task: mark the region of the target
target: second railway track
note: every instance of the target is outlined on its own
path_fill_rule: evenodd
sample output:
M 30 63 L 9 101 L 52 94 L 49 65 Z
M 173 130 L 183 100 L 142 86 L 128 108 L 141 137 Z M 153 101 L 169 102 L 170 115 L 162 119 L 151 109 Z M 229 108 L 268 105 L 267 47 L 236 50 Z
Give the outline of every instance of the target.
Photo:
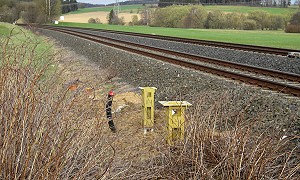
M 120 49 L 128 51 L 157 59 L 182 66 L 214 74 L 228 78 L 241 81 L 250 84 L 258 86 L 280 92 L 300 97 L 300 76 L 296 74 L 290 73 L 285 73 L 280 71 L 261 68 L 256 67 L 252 66 L 229 62 L 222 60 L 205 57 L 197 56 L 173 51 L 137 44 L 95 35 L 84 32 L 80 32 L 63 28 L 45 26 L 41 28 L 58 31 L 99 43 L 114 47 Z M 238 69 L 238 72 L 232 70 L 228 70 L 228 68 Z M 205 65 L 208 63 L 217 65 L 218 66 Z M 247 71 L 251 73 L 242 72 Z
M 232 43 L 224 42 L 220 42 L 205 40 L 192 39 L 175 37 L 166 36 L 158 35 L 147 34 L 128 32 L 109 30 L 99 29 L 87 28 L 71 27 L 67 27 L 68 29 L 79 30 L 86 30 L 98 32 L 103 32 L 116 34 L 133 36 L 140 37 L 150 38 L 154 39 L 165 40 L 169 41 L 186 43 L 200 45 L 211 46 L 225 48 L 238 50 L 249 51 L 268 54 L 272 54 L 284 56 L 288 56 L 288 52 L 294 51 L 292 52 L 300 52 L 300 51 L 281 48 L 269 47 L 250 45 Z M 56 27 L 58 26 L 53 26 L 45 25 L 42 27 Z

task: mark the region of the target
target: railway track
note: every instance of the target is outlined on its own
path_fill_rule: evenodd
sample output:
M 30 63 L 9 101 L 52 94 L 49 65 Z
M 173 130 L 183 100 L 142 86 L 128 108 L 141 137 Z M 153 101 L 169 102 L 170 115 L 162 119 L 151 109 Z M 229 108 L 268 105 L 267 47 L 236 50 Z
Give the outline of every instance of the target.
M 285 49 L 281 48 L 267 47 L 251 45 L 238 44 L 234 43 L 216 42 L 217 41 L 200 40 L 192 39 L 175 37 L 156 35 L 137 33 L 118 31 L 109 30 L 97 29 L 89 28 L 69 27 L 64 27 L 68 29 L 79 30 L 86 30 L 99 32 L 103 32 L 117 34 L 132 36 L 149 38 L 163 40 L 177 42 L 194 44 L 199 45 L 211 46 L 230 49 L 248 51 L 261 53 L 268 54 L 272 54 L 276 55 L 287 56 L 289 51 L 290 52 L 300 52 L 299 50 Z M 42 27 L 58 27 L 56 26 L 42 25 L 44 26 Z
M 210 73 L 232 79 L 237 80 L 249 84 L 254 85 L 283 93 L 289 94 L 295 96 L 300 97 L 300 76 L 296 74 L 288 73 L 246 65 L 235 63 L 229 62 L 222 60 L 192 55 L 169 50 L 152 47 L 118 40 L 100 36 L 81 31 L 51 26 L 44 26 L 40 28 L 43 28 L 64 33 L 113 47 L 138 54 L 164 61 L 188 68 L 190 68 Z

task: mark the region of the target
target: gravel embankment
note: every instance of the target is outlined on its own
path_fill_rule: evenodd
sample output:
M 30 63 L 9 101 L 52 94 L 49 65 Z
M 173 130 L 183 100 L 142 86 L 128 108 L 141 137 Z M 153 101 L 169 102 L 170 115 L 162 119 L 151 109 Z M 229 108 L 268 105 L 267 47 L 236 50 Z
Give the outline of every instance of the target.
M 289 134 L 299 134 L 300 130 L 300 102 L 299 98 L 295 98 L 280 94 L 268 91 L 263 91 L 259 88 L 255 88 L 236 82 L 215 76 L 188 69 L 184 69 L 166 63 L 123 51 L 73 37 L 67 35 L 46 30 L 40 30 L 43 34 L 53 38 L 63 46 L 69 47 L 77 53 L 82 55 L 95 62 L 99 65 L 99 68 L 105 68 L 109 67 L 118 72 L 118 76 L 124 81 L 136 87 L 136 91 L 139 92 L 138 87 L 143 86 L 153 86 L 158 88 L 156 94 L 156 101 L 160 100 L 186 100 L 191 102 L 192 104 L 196 102 L 198 98 L 205 98 L 207 102 L 203 105 L 208 109 L 211 105 L 220 100 L 220 97 L 226 96 L 229 100 L 227 107 L 228 113 L 245 109 L 246 118 L 258 119 L 264 123 L 264 128 L 268 127 L 272 127 L 279 131 L 286 132 Z M 265 59 L 277 61 L 286 61 L 287 59 L 283 57 L 273 56 L 268 56 L 255 53 L 251 53 L 246 58 L 235 51 L 228 51 L 218 48 L 219 53 L 228 54 L 227 58 L 239 57 L 239 59 L 247 61 L 261 61 Z M 209 47 L 198 47 L 197 52 L 205 53 Z M 293 65 L 285 66 L 286 69 L 292 69 Z M 299 73 L 299 67 L 293 69 Z M 262 63 L 269 66 L 272 63 Z M 161 47 L 162 43 L 155 45 Z
M 300 74 L 300 60 L 298 59 L 285 57 L 281 56 L 264 54 L 260 53 L 240 51 L 233 50 L 221 48 L 204 46 L 183 43 L 167 41 L 143 38 L 131 36 L 114 34 L 102 32 L 88 31 L 90 33 L 107 37 L 136 43 L 143 44 L 155 47 L 168 49 L 186 53 L 190 54 L 210 57 L 224 60 L 246 64 L 261 67 L 266 68 L 298 74 Z

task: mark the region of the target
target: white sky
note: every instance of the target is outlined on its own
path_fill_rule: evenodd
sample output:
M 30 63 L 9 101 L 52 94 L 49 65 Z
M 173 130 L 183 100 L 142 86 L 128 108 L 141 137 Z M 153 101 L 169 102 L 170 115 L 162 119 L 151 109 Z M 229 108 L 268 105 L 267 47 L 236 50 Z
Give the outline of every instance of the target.
M 94 4 L 109 4 L 114 3 L 117 1 L 115 0 L 77 0 L 77 2 L 80 2 Z M 119 0 L 119 2 L 122 2 L 126 0 L 124 0 Z

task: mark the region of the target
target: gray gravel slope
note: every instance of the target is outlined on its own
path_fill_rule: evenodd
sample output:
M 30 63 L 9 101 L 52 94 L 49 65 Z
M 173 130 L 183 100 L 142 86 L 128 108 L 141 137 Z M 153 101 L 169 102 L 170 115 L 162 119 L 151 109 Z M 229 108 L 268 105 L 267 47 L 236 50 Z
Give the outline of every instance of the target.
M 156 47 L 182 52 L 190 54 L 204 56 L 209 57 L 235 62 L 256 66 L 271 69 L 287 72 L 298 74 L 300 74 L 300 60 L 298 59 L 281 56 L 252 52 L 238 51 L 229 49 L 214 47 L 205 46 L 183 43 L 167 41 L 154 39 L 148 39 L 146 38 L 115 34 L 103 32 L 86 31 L 93 34 L 111 38 L 118 39 L 125 41 L 137 43 L 146 45 Z

